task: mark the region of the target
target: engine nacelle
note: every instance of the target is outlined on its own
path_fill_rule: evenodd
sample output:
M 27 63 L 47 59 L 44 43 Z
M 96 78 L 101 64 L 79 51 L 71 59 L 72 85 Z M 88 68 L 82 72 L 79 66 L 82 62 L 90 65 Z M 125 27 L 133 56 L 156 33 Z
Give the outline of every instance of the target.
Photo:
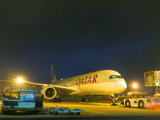
M 46 86 L 48 87 L 44 87 L 42 90 L 42 94 L 43 94 L 45 99 L 52 99 L 56 97 L 57 95 L 57 91 L 54 87 L 50 86 Z

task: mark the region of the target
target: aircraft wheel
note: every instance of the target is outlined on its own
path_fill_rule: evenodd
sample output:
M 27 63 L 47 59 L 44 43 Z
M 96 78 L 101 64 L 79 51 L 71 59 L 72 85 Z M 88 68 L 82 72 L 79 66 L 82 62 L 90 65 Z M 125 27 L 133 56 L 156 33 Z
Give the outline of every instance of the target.
M 144 102 L 143 101 L 139 101 L 138 106 L 140 108 L 144 108 Z
M 90 102 L 90 98 L 82 98 L 82 102 Z
M 63 100 L 60 98 L 53 98 L 53 102 L 61 102 Z
M 60 102 L 63 100 L 60 98 L 59 97 L 57 101 Z
M 117 106 L 118 104 L 112 102 L 111 105 L 112 106 Z
M 53 98 L 53 102 L 56 102 L 56 98 Z

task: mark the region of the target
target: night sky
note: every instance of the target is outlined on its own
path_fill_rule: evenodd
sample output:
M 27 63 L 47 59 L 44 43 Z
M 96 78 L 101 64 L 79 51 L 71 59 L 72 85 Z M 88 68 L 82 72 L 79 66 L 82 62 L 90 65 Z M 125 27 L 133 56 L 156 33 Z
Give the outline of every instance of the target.
M 155 70 L 160 70 L 160 0 L 29 0 L 15 0 L 11 1 L 7 0 L 0 0 L 0 79 L 6 79 L 8 78 L 13 79 L 18 76 L 22 76 L 26 79 L 33 82 L 47 83 L 51 83 L 50 65 L 53 65 L 57 79 L 65 78 L 100 70 L 109 69 L 118 71 L 124 77 L 127 82 L 132 81 L 136 81 L 140 83 L 141 88 L 144 88 L 144 72 Z

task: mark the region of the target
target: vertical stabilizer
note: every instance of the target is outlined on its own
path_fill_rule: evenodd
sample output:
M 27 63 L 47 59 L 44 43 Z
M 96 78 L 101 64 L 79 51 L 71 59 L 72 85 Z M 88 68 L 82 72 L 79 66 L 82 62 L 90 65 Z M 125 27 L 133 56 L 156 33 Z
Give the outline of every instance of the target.
M 56 81 L 56 77 L 54 72 L 53 65 L 51 65 L 51 73 L 52 81 L 50 82 L 54 83 Z

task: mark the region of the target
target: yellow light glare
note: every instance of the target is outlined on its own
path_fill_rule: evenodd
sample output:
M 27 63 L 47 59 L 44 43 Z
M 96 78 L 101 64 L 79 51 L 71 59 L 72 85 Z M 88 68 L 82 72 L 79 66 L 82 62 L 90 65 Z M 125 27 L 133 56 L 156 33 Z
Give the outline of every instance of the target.
M 133 88 L 137 88 L 137 84 L 135 83 L 131 86 L 133 86 Z
M 23 83 L 24 80 L 22 78 L 18 78 L 17 81 L 19 83 Z

